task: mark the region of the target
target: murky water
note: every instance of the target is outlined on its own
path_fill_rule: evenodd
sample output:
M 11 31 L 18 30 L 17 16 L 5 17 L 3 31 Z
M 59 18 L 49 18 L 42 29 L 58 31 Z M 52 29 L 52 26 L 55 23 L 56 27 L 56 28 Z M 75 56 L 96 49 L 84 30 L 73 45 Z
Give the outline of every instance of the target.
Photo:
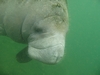
M 70 24 L 70 28 L 67 36 L 66 41 L 65 55 L 63 59 L 59 64 L 55 65 L 47 65 L 42 63 L 35 60 L 30 61 L 32 62 L 24 63 L 18 63 L 16 60 L 16 54 L 25 47 L 26 47 L 26 45 L 20 44 L 13 41 L 10 38 L 6 37 L 0 37 L 0 75 L 100 75 L 100 1 L 98 0 L 68 0 L 69 18 Z

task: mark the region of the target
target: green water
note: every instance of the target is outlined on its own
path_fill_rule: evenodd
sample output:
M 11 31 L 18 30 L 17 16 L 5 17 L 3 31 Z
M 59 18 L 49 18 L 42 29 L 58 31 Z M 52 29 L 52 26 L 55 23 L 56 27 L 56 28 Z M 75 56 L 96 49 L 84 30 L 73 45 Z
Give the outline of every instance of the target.
M 31 61 L 31 62 L 23 64 L 17 62 L 16 59 L 16 55 L 19 51 L 25 47 L 25 45 L 17 43 L 13 41 L 9 38 L 5 37 L 0 37 L 0 75 L 100 75 L 100 0 L 68 0 L 68 4 L 70 23 L 70 27 L 69 31 L 67 35 L 66 42 L 65 55 L 63 59 L 59 64 L 55 65 L 47 65 L 34 60 Z

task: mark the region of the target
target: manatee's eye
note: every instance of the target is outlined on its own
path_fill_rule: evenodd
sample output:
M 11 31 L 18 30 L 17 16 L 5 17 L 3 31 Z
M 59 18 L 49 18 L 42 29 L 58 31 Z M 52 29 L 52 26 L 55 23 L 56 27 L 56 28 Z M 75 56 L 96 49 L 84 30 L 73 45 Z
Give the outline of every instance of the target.
M 41 28 L 34 28 L 34 32 L 37 33 L 43 33 L 45 31 Z

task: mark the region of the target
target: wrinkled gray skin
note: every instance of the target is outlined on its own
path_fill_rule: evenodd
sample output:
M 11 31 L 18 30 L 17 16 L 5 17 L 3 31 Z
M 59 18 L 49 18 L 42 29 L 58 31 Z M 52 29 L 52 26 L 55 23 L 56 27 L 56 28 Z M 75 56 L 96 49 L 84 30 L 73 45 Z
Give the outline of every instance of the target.
M 27 47 L 17 54 L 17 59 L 19 62 L 30 61 L 31 59 L 35 59 L 40 61 L 44 63 L 50 64 L 54 64 L 58 63 L 63 56 L 64 55 L 65 39 L 66 34 L 68 30 L 68 15 L 66 1 L 64 0 L 0 0 L 0 35 L 4 35 L 9 37 L 15 41 L 21 43 L 29 44 L 28 45 L 28 47 Z

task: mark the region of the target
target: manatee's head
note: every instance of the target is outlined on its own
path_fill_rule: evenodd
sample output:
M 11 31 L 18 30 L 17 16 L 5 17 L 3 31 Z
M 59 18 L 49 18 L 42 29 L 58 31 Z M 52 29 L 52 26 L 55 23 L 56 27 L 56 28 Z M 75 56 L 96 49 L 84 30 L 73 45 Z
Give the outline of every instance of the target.
M 59 62 L 63 56 L 64 55 L 65 41 L 65 37 L 67 30 L 68 27 L 64 21 L 58 16 L 53 16 L 46 18 L 38 22 L 34 23 L 34 25 L 30 28 L 30 32 L 29 32 L 30 34 L 28 38 L 28 54 L 30 58 L 35 59 L 48 64 L 55 64 Z

